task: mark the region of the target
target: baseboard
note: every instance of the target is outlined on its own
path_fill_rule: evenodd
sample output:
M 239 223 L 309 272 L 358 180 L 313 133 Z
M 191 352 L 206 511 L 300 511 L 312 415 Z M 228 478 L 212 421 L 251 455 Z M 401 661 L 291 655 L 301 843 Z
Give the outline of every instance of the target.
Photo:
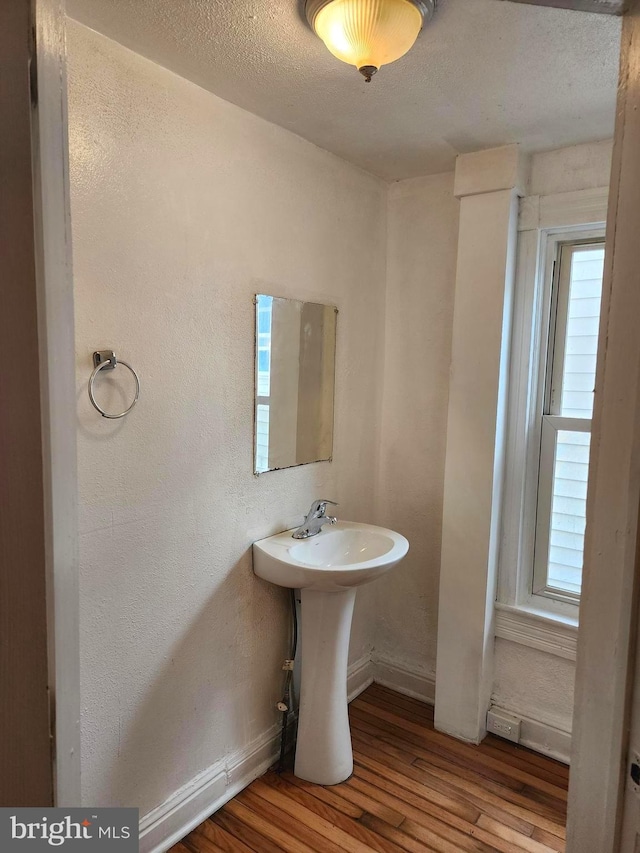
M 400 693 L 419 700 L 431 705 L 435 705 L 435 676 L 425 674 L 383 656 L 374 654 L 373 665 L 373 681 Z
M 347 686 L 348 703 L 350 702 L 366 689 L 374 680 L 374 670 L 370 652 L 369 653 L 353 663 L 348 667 Z
M 519 743 L 535 751 L 546 755 L 568 765 L 570 761 L 571 743 L 571 733 L 544 722 L 523 716 L 516 711 L 492 705 L 493 710 L 506 713 L 516 717 L 521 720 L 521 727 Z
M 435 678 L 383 656 L 374 654 L 365 656 L 349 666 L 347 683 L 348 701 L 350 702 L 366 689 L 370 684 L 374 682 L 431 705 L 435 704 Z
M 542 722 L 522 717 L 520 742 L 522 745 L 549 756 L 565 764 L 570 765 L 571 743 L 572 737 L 571 733 L 554 727 Z
M 219 808 L 266 771 L 277 760 L 280 743 L 280 727 L 276 726 L 244 749 L 215 764 L 197 776 L 158 807 L 144 816 L 139 825 L 140 853 L 164 853 Z

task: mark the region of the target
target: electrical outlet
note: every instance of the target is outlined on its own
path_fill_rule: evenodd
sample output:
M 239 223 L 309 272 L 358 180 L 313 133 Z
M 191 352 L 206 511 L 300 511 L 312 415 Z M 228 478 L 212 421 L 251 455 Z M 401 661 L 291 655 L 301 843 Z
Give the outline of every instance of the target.
M 498 736 L 513 742 L 518 743 L 520 739 L 520 735 L 521 719 L 495 708 L 491 708 L 487 714 L 487 731 Z

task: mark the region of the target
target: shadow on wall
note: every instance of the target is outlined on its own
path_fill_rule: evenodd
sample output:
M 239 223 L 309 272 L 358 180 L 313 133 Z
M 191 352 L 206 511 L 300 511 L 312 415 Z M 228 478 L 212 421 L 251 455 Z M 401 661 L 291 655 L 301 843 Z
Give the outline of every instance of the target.
M 88 395 L 88 380 L 94 367 L 90 366 L 87 370 L 87 383 L 80 385 L 76 390 L 77 415 L 76 419 L 78 430 L 82 435 L 94 441 L 107 442 L 119 434 L 124 426 L 126 418 L 106 419 L 110 427 L 109 431 L 97 430 L 92 421 L 92 429 L 87 427 L 83 419 L 84 405 Z M 104 377 L 104 385 L 108 391 L 108 396 L 104 394 L 104 387 L 98 388 L 97 382 L 93 389 L 98 403 L 107 411 L 116 413 L 124 411 L 129 405 L 134 396 L 127 397 L 127 390 L 118 384 L 114 375 Z M 99 413 L 94 412 L 101 423 L 103 419 Z
M 139 807 L 141 817 L 163 802 L 193 777 L 252 740 L 280 721 L 275 707 L 282 690 L 282 676 L 276 662 L 286 656 L 282 641 L 282 621 L 273 619 L 265 626 L 266 614 L 274 611 L 264 605 L 264 593 L 283 599 L 283 609 L 287 607 L 286 593 L 253 576 L 251 553 L 248 549 L 203 606 L 177 644 L 170 648 L 157 672 L 150 679 L 148 673 L 140 673 L 140 680 L 149 684 L 144 692 L 135 696 L 120 695 L 122 738 L 112 764 L 105 772 L 105 788 L 118 792 L 116 805 Z M 271 686 L 269 695 L 252 677 L 252 662 L 263 661 L 265 642 L 275 649 L 276 665 L 263 669 L 265 679 Z M 246 592 L 248 575 L 254 587 L 254 595 Z M 222 613 L 225 627 L 221 635 L 218 623 Z M 235 671 L 224 674 L 232 660 Z M 255 697 L 263 696 L 257 705 Z M 139 801 L 144 791 L 144 802 Z

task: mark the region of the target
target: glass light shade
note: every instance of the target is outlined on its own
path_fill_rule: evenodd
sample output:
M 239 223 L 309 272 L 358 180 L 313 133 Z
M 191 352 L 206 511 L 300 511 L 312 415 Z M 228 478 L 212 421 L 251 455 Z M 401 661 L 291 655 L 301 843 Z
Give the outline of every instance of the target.
M 355 65 L 358 69 L 369 68 L 377 69 L 402 57 L 414 44 L 422 26 L 422 14 L 410 0 L 333 0 L 318 12 L 314 22 L 314 28 L 331 53 L 343 62 Z

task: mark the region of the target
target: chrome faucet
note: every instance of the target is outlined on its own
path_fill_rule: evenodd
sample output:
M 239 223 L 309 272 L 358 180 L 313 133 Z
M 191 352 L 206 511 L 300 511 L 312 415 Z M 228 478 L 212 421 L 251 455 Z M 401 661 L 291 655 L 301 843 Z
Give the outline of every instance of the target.
M 324 499 L 314 501 L 303 523 L 291 536 L 295 539 L 306 539 L 318 534 L 325 523 L 334 524 L 337 522 L 337 518 L 325 515 L 327 505 L 338 506 L 336 502 Z

